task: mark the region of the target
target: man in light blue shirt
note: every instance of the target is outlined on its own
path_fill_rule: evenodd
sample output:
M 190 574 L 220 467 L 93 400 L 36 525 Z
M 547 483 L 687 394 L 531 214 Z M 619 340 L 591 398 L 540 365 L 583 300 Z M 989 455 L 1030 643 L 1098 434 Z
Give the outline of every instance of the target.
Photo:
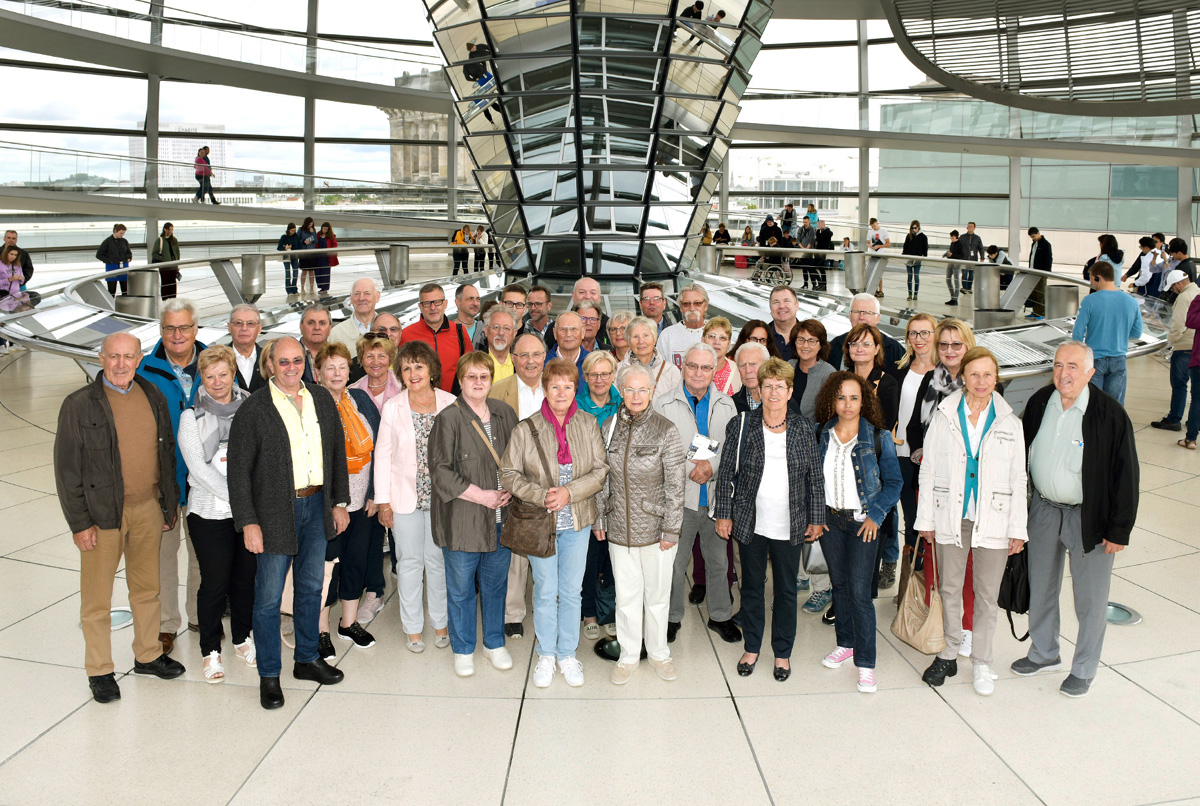
M 1092 349 L 1095 357 L 1095 373 L 1092 382 L 1123 405 L 1126 388 L 1126 356 L 1130 340 L 1142 335 L 1142 320 L 1138 303 L 1133 297 L 1118 289 L 1115 283 L 1115 266 L 1102 257 L 1092 265 L 1090 275 L 1094 291 L 1081 303 L 1071 338 L 1083 342 Z

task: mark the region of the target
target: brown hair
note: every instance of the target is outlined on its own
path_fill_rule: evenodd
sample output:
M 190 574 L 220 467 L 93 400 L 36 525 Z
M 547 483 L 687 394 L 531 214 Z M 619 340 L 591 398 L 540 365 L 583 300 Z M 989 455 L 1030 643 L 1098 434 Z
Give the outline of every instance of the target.
M 982 359 L 986 359 L 991 361 L 996 371 L 997 386 L 1000 382 L 1000 372 L 997 359 L 991 351 L 985 347 L 979 346 L 974 346 L 965 353 L 960 366 L 960 376 L 964 374 L 967 366 L 974 361 Z
M 431 386 L 439 387 L 441 383 L 442 370 L 440 358 L 431 346 L 425 342 L 413 341 L 402 345 L 393 363 L 393 371 L 403 388 L 405 386 L 401 373 L 402 366 L 406 363 L 424 365 L 429 369 Z
M 314 370 L 319 370 L 331 357 L 339 357 L 344 358 L 348 366 L 352 361 L 352 357 L 348 348 L 340 342 L 326 341 L 318 351 L 313 361 L 313 366 Z
M 749 335 L 759 328 L 765 329 L 768 337 L 766 343 L 762 345 L 768 352 L 769 356 L 773 358 L 781 358 L 772 331 L 771 325 L 761 320 L 750 320 L 744 324 L 739 333 L 737 341 L 728 353 L 736 357 L 738 349 L 749 341 Z
M 569 359 L 559 357 L 551 360 L 545 365 L 541 379 L 543 390 L 548 391 L 549 383 L 556 378 L 566 378 L 572 381 L 578 389 L 579 381 L 579 370 L 575 363 Z
M 820 321 L 815 319 L 808 319 L 795 323 L 789 335 L 789 344 L 793 345 L 793 349 L 800 332 L 805 332 L 819 340 L 818 360 L 826 361 L 830 354 L 831 348 L 826 329 Z
M 854 369 L 853 362 L 850 356 L 849 345 L 862 339 L 864 335 L 869 334 L 875 342 L 877 348 L 874 360 L 875 367 L 882 366 L 884 362 L 882 349 L 883 339 L 881 331 L 875 326 L 865 323 L 860 323 L 852 328 L 847 334 L 843 342 L 843 363 L 849 369 Z
M 483 368 L 487 370 L 491 379 L 494 380 L 495 370 L 495 365 L 488 353 L 483 351 L 471 351 L 462 355 L 458 360 L 456 368 L 456 377 L 461 385 L 465 373 L 473 367 Z
M 846 371 L 838 371 L 828 376 L 817 397 L 815 415 L 819 425 L 837 417 L 836 403 L 842 384 L 848 381 L 856 383 L 860 390 L 861 407 L 860 416 L 864 418 L 877 429 L 884 429 L 881 407 L 873 385 L 852 372 Z

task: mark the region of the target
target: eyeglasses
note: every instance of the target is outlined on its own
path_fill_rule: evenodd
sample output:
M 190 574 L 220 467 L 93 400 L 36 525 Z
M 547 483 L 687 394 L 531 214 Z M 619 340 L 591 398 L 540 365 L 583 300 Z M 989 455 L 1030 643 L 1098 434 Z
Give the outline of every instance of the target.
M 514 330 L 513 326 L 494 325 L 489 328 L 492 332 L 503 333 L 509 333 Z
M 581 317 L 581 321 L 582 321 L 584 325 L 594 325 L 599 323 L 600 319 L 597 317 Z
M 544 359 L 546 355 L 546 351 L 535 351 L 537 352 L 514 353 L 515 358 L 522 361 L 533 359 L 540 361 Z
M 257 327 L 261 324 L 258 320 L 252 321 L 236 320 L 229 323 L 233 328 L 246 328 Z
M 684 367 L 693 371 L 699 371 L 710 372 L 714 370 L 714 365 L 703 365 L 692 362 L 684 362 Z
M 161 329 L 164 335 L 172 336 L 177 334 L 184 335 L 190 334 L 194 330 L 196 329 L 196 325 L 192 324 L 190 325 L 183 325 L 177 326 L 163 325 Z
M 478 372 L 480 373 L 468 373 L 464 379 L 468 382 L 474 382 L 491 381 L 492 377 L 489 373 Z
M 530 301 L 527 303 L 527 307 L 532 308 L 538 308 L 538 309 L 546 307 L 550 303 L 546 302 L 538 302 Z
M 363 334 L 363 339 L 390 339 L 389 333 L 384 330 L 379 331 L 369 331 Z
M 611 378 L 613 374 L 612 372 L 594 372 L 590 373 L 587 373 L 585 377 L 590 381 L 594 380 L 595 381 L 607 380 Z
M 853 315 L 862 316 L 868 316 L 879 315 L 876 311 L 872 309 L 868 310 L 855 310 L 853 309 L 849 312 Z
M 789 387 L 784 383 L 766 383 L 762 385 L 762 390 L 765 392 L 785 392 Z
M 932 335 L 932 330 L 921 330 L 919 331 L 908 331 L 907 335 L 909 339 L 915 339 L 928 340 Z
M 765 345 L 768 343 L 769 339 L 765 337 L 757 337 L 751 336 L 747 337 L 747 341 L 749 341 Z
M 304 366 L 304 357 L 293 359 L 289 359 L 283 358 L 275 359 L 274 362 L 278 367 L 285 368 L 293 365 L 300 366 Z
M 419 307 L 423 309 L 431 309 L 443 306 L 447 301 L 444 299 L 424 301 L 419 302 Z
M 872 350 L 877 349 L 878 346 L 873 339 L 861 339 L 848 345 L 850 347 L 855 348 L 870 349 Z
M 802 338 L 798 337 L 796 340 L 796 344 L 806 346 L 814 346 L 819 344 L 821 340 L 814 338 Z
M 651 394 L 652 390 L 644 388 L 632 388 L 626 387 L 621 390 L 625 397 L 642 396 Z
M 526 303 L 521 301 L 511 301 L 507 300 L 502 303 L 507 308 L 515 310 L 525 310 L 527 307 Z
M 680 302 L 680 307 L 684 309 L 699 309 L 709 304 L 703 300 L 699 300 L 697 301 L 690 301 Z
M 643 304 L 647 304 L 652 303 L 656 304 L 659 303 L 664 302 L 665 298 L 660 295 L 658 296 L 654 296 L 642 297 L 641 300 Z
M 951 351 L 951 350 L 956 352 L 965 348 L 965 342 L 939 342 L 937 347 L 941 350 Z

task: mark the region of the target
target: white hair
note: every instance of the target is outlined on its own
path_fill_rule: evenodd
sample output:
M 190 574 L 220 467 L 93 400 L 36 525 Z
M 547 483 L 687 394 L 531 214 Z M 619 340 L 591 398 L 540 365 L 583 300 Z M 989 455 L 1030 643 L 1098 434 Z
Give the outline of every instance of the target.
M 517 326 L 517 319 L 515 315 L 503 305 L 495 305 L 489 309 L 484 318 L 485 327 L 490 328 L 493 318 L 498 315 L 505 315 L 509 317 L 513 325 Z
M 758 342 L 748 341 L 737 349 L 734 357 L 735 363 L 738 363 L 742 354 L 748 350 L 756 350 L 760 351 L 763 362 L 770 360 L 770 354 L 767 348 Z
M 626 338 L 632 342 L 632 333 L 635 327 L 642 327 L 648 330 L 654 338 L 657 344 L 658 332 L 657 325 L 647 317 L 639 315 L 632 318 L 626 327 Z
M 242 303 L 233 307 L 230 314 L 230 322 L 241 311 L 252 313 L 261 320 L 261 314 L 257 307 L 248 303 Z
M 625 386 L 626 381 L 631 375 L 638 374 L 644 376 L 652 390 L 655 385 L 655 380 L 650 367 L 637 363 L 622 365 L 617 374 L 617 387 L 622 390 Z
M 164 322 L 167 315 L 176 313 L 187 312 L 195 323 L 198 317 L 196 306 L 190 300 L 183 298 L 172 298 L 163 303 L 160 313 L 160 325 Z
M 686 351 L 684 355 L 685 360 L 691 353 L 699 351 L 704 353 L 711 357 L 715 365 L 718 359 L 715 349 L 710 345 L 704 342 L 697 342 L 690 346 Z
M 1087 371 L 1094 369 L 1094 352 L 1092 348 L 1082 341 L 1074 340 L 1069 340 L 1062 343 L 1056 348 L 1055 357 L 1056 361 L 1059 352 L 1063 349 L 1069 347 L 1075 347 L 1081 349 L 1084 353 L 1085 357 L 1084 362 L 1084 369 Z
M 707 304 L 710 300 L 709 295 L 706 289 L 698 284 L 694 283 L 681 290 L 680 294 L 680 299 L 683 293 L 694 292 L 701 294 L 703 299 Z
M 871 294 L 866 292 L 853 295 L 851 306 L 853 306 L 854 301 L 871 303 L 876 314 L 880 313 L 880 304 L 877 298 Z

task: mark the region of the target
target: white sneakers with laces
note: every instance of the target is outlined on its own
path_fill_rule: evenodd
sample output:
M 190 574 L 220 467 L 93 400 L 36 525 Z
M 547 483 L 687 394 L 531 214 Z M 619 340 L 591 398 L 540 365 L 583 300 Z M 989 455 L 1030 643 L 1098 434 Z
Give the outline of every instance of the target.
M 965 657 L 970 657 L 972 649 L 972 630 L 964 630 L 963 635 L 963 639 L 958 650 L 958 655 Z
M 582 665 L 575 657 L 570 657 L 558 662 L 559 671 L 561 671 L 568 685 L 574 687 L 578 687 L 584 685 L 584 677 Z
M 555 669 L 556 658 L 546 656 L 539 656 L 538 661 L 534 669 L 532 677 L 534 685 L 539 688 L 546 688 L 551 684 Z
M 999 676 L 993 672 L 987 664 L 976 664 L 974 667 L 974 689 L 976 693 L 982 696 L 989 696 L 994 693 L 995 688 L 994 682 Z

